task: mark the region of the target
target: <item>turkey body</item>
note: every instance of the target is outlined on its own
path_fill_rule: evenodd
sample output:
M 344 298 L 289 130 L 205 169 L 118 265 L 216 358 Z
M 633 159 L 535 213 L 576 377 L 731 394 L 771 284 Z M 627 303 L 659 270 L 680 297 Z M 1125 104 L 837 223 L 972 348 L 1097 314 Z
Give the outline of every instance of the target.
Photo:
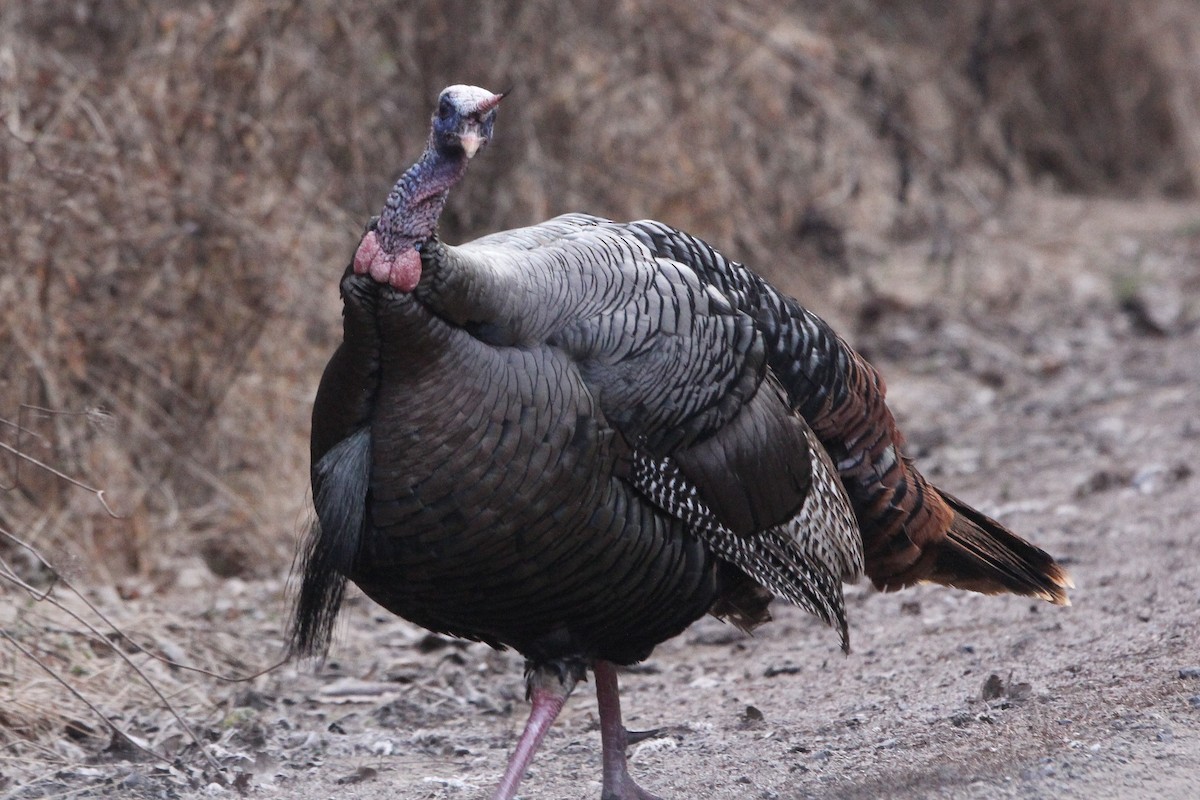
M 291 636 L 294 653 L 324 653 L 348 579 L 389 610 L 434 631 L 515 649 L 526 657 L 530 716 L 493 798 L 511 800 L 540 742 L 579 679 L 594 672 L 601 734 L 603 800 L 656 800 L 628 775 L 615 665 L 636 662 L 707 612 L 748 630 L 766 621 L 772 596 L 791 601 L 837 628 L 849 650 L 842 584 L 865 574 L 883 591 L 928 581 L 986 593 L 1013 592 L 1064 604 L 1070 580 L 1050 556 L 976 510 L 930 485 L 906 457 L 877 372 L 815 315 L 698 238 L 654 221 L 619 223 L 577 213 L 450 247 L 435 235 L 446 197 L 491 135 L 501 94 L 459 84 L 441 92 L 424 154 L 395 184 L 380 217 L 369 225 L 341 282 L 344 336 L 321 378 L 312 416 L 311 473 L 317 520 L 307 541 Z
M 512 647 L 536 663 L 562 658 L 632 663 L 724 600 L 727 614 L 746 628 L 765 619 L 765 597 L 678 516 L 651 498 L 635 476 L 636 458 L 670 459 L 726 525 L 747 537 L 819 511 L 833 526 L 819 563 L 838 583 L 861 570 L 860 546 L 847 508 L 813 490 L 814 441 L 768 364 L 767 337 L 756 321 L 691 266 L 654 252 L 648 229 L 575 214 L 452 248 L 435 241 L 423 250 L 424 278 L 413 294 L 400 293 L 348 269 L 343 281 L 345 339 L 327 368 L 314 406 L 312 452 L 316 495 L 322 494 L 322 462 L 344 442 L 355 441 L 353 457 L 368 461 L 361 535 L 348 577 L 382 606 L 431 630 Z M 819 460 L 816 472 L 830 480 L 832 469 Z

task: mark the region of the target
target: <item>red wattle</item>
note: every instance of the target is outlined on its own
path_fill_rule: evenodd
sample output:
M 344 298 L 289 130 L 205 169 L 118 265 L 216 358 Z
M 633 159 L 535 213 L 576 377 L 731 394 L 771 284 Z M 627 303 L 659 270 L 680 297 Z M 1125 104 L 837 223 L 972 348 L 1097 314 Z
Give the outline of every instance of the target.
M 419 253 L 410 246 L 405 246 L 399 254 L 389 254 L 383 250 L 375 231 L 366 233 L 355 254 L 353 264 L 354 272 L 361 275 L 368 274 L 375 280 L 381 283 L 386 283 L 403 292 L 410 292 L 414 290 L 421 277 L 421 261 Z

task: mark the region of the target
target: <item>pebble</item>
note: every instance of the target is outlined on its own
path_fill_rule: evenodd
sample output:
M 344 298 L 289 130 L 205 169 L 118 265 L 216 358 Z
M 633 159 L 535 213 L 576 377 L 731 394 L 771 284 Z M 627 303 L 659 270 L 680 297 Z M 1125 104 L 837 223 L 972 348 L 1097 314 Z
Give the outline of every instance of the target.
M 368 766 L 363 766 L 349 774 L 337 779 L 335 783 L 339 785 L 346 785 L 355 784 L 374 779 L 378 774 L 376 770 Z
M 1004 682 L 999 675 L 992 672 L 984 682 L 981 691 L 981 699 L 985 701 L 996 699 L 1003 696 L 1005 692 L 1005 687 Z
M 764 676 L 768 678 L 774 677 L 780 675 L 793 675 L 801 672 L 802 668 L 798 666 L 789 664 L 784 664 L 779 666 L 773 665 L 768 666 L 764 671 Z
M 1178 677 L 1182 679 L 1200 679 L 1200 666 L 1195 666 L 1191 667 L 1180 668 L 1178 672 Z
M 1139 286 L 1127 297 L 1123 298 L 1121 304 L 1122 310 L 1128 314 L 1139 333 L 1161 336 L 1169 336 L 1179 333 L 1182 328 L 1185 308 L 1182 294 L 1178 288 L 1155 283 L 1148 283 Z
M 285 740 L 284 745 L 286 749 L 314 748 L 320 746 L 320 740 L 318 735 L 312 731 L 299 731 L 289 735 Z
M 148 783 L 147 778 L 139 772 L 132 771 L 119 782 L 122 788 L 130 789 L 143 786 Z
M 1200 695 L 1196 695 L 1189 698 L 1189 704 L 1194 708 L 1200 709 Z

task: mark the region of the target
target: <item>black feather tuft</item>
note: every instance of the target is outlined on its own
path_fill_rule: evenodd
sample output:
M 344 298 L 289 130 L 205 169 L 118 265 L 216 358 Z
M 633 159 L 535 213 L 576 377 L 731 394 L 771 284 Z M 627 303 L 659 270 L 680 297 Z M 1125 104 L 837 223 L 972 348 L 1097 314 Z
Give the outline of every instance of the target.
M 295 604 L 289 636 L 291 654 L 295 656 L 322 656 L 328 648 L 337 616 L 344 594 L 346 580 L 356 561 L 366 522 L 366 505 L 370 474 L 371 449 L 369 428 L 363 427 L 331 448 L 313 468 L 314 503 L 317 515 L 302 556 L 302 582 Z

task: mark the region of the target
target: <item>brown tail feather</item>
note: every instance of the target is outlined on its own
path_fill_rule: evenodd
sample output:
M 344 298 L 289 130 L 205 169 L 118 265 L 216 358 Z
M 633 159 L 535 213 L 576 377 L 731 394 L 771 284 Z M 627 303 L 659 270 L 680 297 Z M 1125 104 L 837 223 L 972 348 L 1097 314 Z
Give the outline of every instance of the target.
M 945 539 L 935 550 L 933 561 L 924 579 L 937 583 L 987 594 L 1011 593 L 1040 598 L 1062 606 L 1071 604 L 1065 590 L 1074 586 L 1069 576 L 1050 555 L 1011 532 L 1001 524 L 952 496 L 941 491 L 942 496 L 956 514 Z

